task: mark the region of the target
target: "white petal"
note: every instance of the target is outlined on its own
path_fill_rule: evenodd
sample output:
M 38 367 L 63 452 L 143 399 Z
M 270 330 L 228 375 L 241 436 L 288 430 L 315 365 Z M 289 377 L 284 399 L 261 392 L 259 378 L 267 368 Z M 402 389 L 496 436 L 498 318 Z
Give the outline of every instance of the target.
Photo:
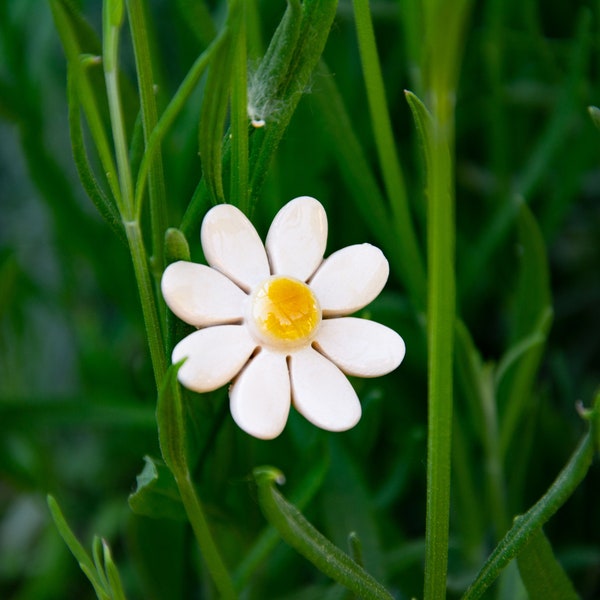
M 405 345 L 403 339 L 393 330 L 383 325 L 369 320 L 351 317 L 327 319 L 322 322 L 316 338 L 315 344 L 321 352 L 347 374 L 362 377 L 374 377 L 386 374 L 398 367 L 405 355 Z
M 172 354 L 173 364 L 187 357 L 187 359 L 178 372 L 178 379 L 186 387 L 197 392 L 205 392 L 214 390 L 224 385 L 233 379 L 242 368 L 256 347 L 245 326 L 239 325 L 225 325 L 205 328 L 191 334 L 178 343 Z
M 290 379 L 285 355 L 262 350 L 252 359 L 236 379 L 230 391 L 230 407 L 232 415 L 239 427 L 254 437 L 265 439 L 272 439 L 278 436 L 284 428 L 288 417 L 291 403 Z
M 270 271 L 266 253 L 259 236 L 254 227 L 245 215 L 237 208 L 228 204 L 222 204 L 214 207 L 207 213 L 203 221 L 201 231 L 201 240 L 204 253 L 209 264 L 228 276 L 241 287 L 248 291 L 255 285 L 270 276 Z
M 326 246 L 327 238 L 327 217 L 324 209 L 320 202 L 311 197 L 303 196 L 288 202 L 276 215 L 269 230 L 266 241 L 266 247 L 273 274 L 279 274 L 292 276 L 302 281 L 306 281 L 314 272 L 322 261 Z
M 333 363 L 313 349 L 309 347 L 291 355 L 290 368 L 293 403 L 297 410 L 309 421 L 320 428 L 331 431 L 344 431 L 353 427 L 359 420 L 361 416 L 361 406 L 357 396 L 350 383 L 345 376 Z
M 310 286 L 319 300 L 324 316 L 333 316 L 346 315 L 361 309 L 377 297 L 387 280 L 389 272 L 389 265 L 381 250 L 369 244 L 360 244 L 344 248 L 330 255 L 319 268 L 310 282 Z
M 182 320 L 197 327 L 218 324 L 230 323 L 242 318 L 244 310 L 244 303 L 247 297 L 245 293 L 229 279 L 217 270 L 204 265 L 184 261 L 180 261 L 171 264 L 166 268 L 161 281 L 162 293 L 169 308 Z

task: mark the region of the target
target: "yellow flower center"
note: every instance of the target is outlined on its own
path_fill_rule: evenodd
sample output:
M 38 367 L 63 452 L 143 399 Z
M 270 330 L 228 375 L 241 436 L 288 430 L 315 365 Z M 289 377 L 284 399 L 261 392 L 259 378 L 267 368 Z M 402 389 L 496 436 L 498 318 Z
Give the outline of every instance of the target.
M 267 280 L 254 292 L 251 303 L 251 320 L 255 327 L 255 331 L 263 341 L 282 347 L 293 346 L 307 342 L 315 332 L 321 320 L 321 312 L 319 304 L 311 289 L 301 281 L 286 277 L 276 276 Z

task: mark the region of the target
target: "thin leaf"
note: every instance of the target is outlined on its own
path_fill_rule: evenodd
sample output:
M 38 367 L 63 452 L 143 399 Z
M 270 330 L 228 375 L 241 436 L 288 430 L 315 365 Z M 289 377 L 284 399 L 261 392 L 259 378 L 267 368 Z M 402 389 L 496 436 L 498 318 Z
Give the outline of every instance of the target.
M 482 597 L 508 563 L 515 558 L 533 536 L 557 511 L 567 500 L 585 477 L 592 462 L 594 451 L 594 438 L 596 434 L 593 420 L 591 420 L 590 429 L 583 438 L 568 462 L 543 497 L 524 514 L 516 519 L 513 526 L 496 547 L 461 600 L 475 600 Z M 600 411 L 600 395 L 596 402 L 594 412 Z
M 127 9 L 135 56 L 140 102 L 141 121 L 143 127 L 144 141 L 146 145 L 156 125 L 158 120 L 158 113 L 156 103 L 154 78 L 149 36 L 150 29 L 146 21 L 145 9 L 141 0 L 127 0 Z M 162 156 L 158 151 L 150 162 L 148 180 L 149 202 L 151 222 L 153 263 L 157 272 L 161 273 L 164 268 L 164 254 L 163 249 L 164 235 L 167 225 L 167 205 Z
M 155 518 L 165 518 L 186 521 L 186 515 L 175 479 L 165 464 L 148 456 L 144 457 L 145 464 L 143 469 L 136 479 L 137 483 L 135 491 L 129 496 L 128 501 L 130 508 L 137 514 Z
M 287 68 L 284 62 L 275 62 L 274 70 L 264 75 L 267 80 L 272 77 L 274 81 L 280 81 L 279 88 L 274 99 L 277 105 L 281 107 L 272 123 L 261 131 L 261 135 L 252 135 L 250 166 L 251 211 L 264 182 L 270 163 L 288 125 L 318 63 L 323 51 L 337 9 L 337 0 L 305 0 L 302 5 L 302 19 L 296 43 Z
M 103 549 L 104 563 L 111 593 L 112 600 L 126 600 L 126 598 L 122 585 L 121 579 L 117 568 L 113 561 L 110 549 L 106 541 L 102 540 Z
M 58 504 L 52 495 L 47 495 L 47 502 L 53 519 L 59 533 L 67 546 L 94 587 L 98 596 L 100 597 L 99 592 L 103 588 L 102 581 L 98 579 L 98 576 L 93 562 L 89 555 L 77 539 L 70 528 Z
M 72 151 L 76 168 L 83 187 L 101 215 L 122 242 L 127 243 L 126 237 L 121 218 L 117 206 L 105 193 L 97 179 L 90 164 L 85 146 L 80 115 L 80 104 L 75 82 L 76 77 L 72 64 L 68 68 L 67 88 L 69 127 Z
M 327 140 L 331 145 L 331 151 L 338 161 L 341 173 L 356 210 L 367 226 L 373 236 L 383 248 L 392 268 L 401 280 L 404 276 L 404 270 L 399 267 L 402 261 L 403 241 L 395 236 L 390 225 L 390 214 L 380 187 L 356 133 L 340 92 L 335 83 L 334 78 L 325 63 L 321 61 L 318 70 L 320 85 L 313 95 L 318 108 L 318 116 L 321 120 L 323 129 L 328 132 Z M 421 292 L 411 290 L 411 297 L 417 306 L 424 309 L 425 303 L 425 284 L 423 280 Z
M 234 35 L 235 43 L 233 51 L 232 63 L 231 118 L 230 116 L 231 126 L 230 136 L 231 142 L 230 197 L 230 201 L 237 206 L 245 213 L 249 211 L 248 192 L 249 164 L 248 147 L 247 68 L 246 5 L 243 1 L 234 28 Z
M 103 565 L 104 564 L 103 555 L 103 540 L 97 535 L 95 535 L 92 542 L 92 554 L 97 575 L 102 584 L 103 590 L 109 590 L 109 585 Z
M 393 598 L 385 588 L 350 557 L 333 544 L 313 527 L 304 517 L 297 508 L 288 502 L 275 488 L 273 484 L 284 480 L 281 472 L 271 467 L 261 467 L 254 470 L 254 475 L 258 488 L 258 500 L 265 517 L 275 526 L 284 540 L 317 567 L 322 572 L 367 600 L 389 600 Z
M 363 74 L 367 95 L 372 126 L 386 192 L 391 205 L 397 237 L 403 241 L 403 248 L 401 265 L 408 288 L 424 295 L 425 268 L 422 254 L 419 247 L 409 206 L 403 172 L 393 135 L 393 129 L 387 105 L 382 72 L 378 56 L 372 20 L 368 0 L 353 0 L 355 20 Z
M 232 79 L 234 71 L 235 53 L 237 42 L 236 36 L 240 21 L 237 13 L 241 8 L 241 4 L 237 1 L 231 3 L 230 10 L 225 28 L 224 41 L 215 52 L 209 72 L 206 84 L 200 117 L 199 136 L 199 148 L 202 164 L 203 176 L 206 181 L 208 191 L 213 204 L 226 202 L 222 176 L 222 165 L 223 139 L 228 111 Z
M 543 236 L 535 219 L 527 206 L 522 204 L 518 221 L 521 256 L 512 330 L 513 344 L 499 366 L 499 371 L 496 376 L 498 402 L 501 412 L 500 420 L 501 452 L 505 454 L 524 413 L 529 405 L 525 400 L 531 397 L 531 393 L 553 316 L 550 291 L 548 263 Z
M 256 540 L 246 555 L 234 574 L 234 580 L 237 585 L 238 589 L 242 589 L 247 583 L 252 574 L 276 546 L 280 539 L 276 529 L 272 525 L 268 525 L 266 529 Z M 298 484 L 291 496 L 293 503 L 300 509 L 304 508 L 312 499 L 322 485 L 329 466 L 329 458 L 328 453 L 324 452 L 321 459 L 312 467 Z
M 517 558 L 520 575 L 529 595 L 530 600 L 578 600 L 579 596 L 576 592 L 571 581 L 560 564 L 555 557 L 551 546 L 542 529 L 538 529 Z
M 185 428 L 180 386 L 177 380 L 177 373 L 183 361 L 169 367 L 165 375 L 163 386 L 159 393 L 157 409 L 157 421 L 159 436 L 159 441 L 163 458 L 176 478 L 180 476 L 187 477 L 188 471 L 185 444 Z

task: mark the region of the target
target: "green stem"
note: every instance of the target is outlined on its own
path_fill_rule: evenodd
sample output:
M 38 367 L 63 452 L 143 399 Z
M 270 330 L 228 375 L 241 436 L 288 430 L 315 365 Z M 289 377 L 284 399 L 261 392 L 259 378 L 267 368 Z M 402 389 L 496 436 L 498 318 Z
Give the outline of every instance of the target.
M 152 132 L 146 145 L 146 149 L 137 176 L 135 191 L 135 199 L 136 215 L 140 212 L 147 179 L 153 159 L 160 147 L 160 143 L 183 108 L 187 100 L 191 95 L 200 79 L 213 57 L 215 52 L 225 40 L 224 28 L 219 35 L 203 53 L 197 58 Z
M 122 203 L 120 211 L 125 221 L 129 221 L 134 217 L 133 204 L 133 187 L 126 140 L 124 121 L 119 89 L 118 72 L 118 55 L 119 37 L 123 16 L 123 10 L 122 3 L 117 0 L 105 0 L 103 8 L 103 19 L 104 23 L 103 30 L 103 60 L 111 124 L 116 156 Z
M 247 95 L 247 64 L 246 19 L 245 4 L 242 4 L 237 31 L 233 62 L 232 92 L 231 107 L 231 137 L 232 151 L 231 174 L 230 201 L 247 214 L 249 210 L 249 189 L 248 185 L 249 175 Z
M 148 35 L 148 30 L 145 20 L 144 10 L 140 0 L 127 0 L 128 15 L 134 48 L 141 104 L 141 113 L 144 136 L 144 142 L 146 146 L 158 120 L 154 89 L 154 81 Z M 152 157 L 149 170 L 148 183 L 152 240 L 152 246 L 153 266 L 156 273 L 161 274 L 164 267 L 164 237 L 167 226 L 166 195 L 162 159 L 160 152 L 156 152 Z M 136 205 L 136 213 L 139 210 Z
M 449 149 L 451 145 L 451 113 L 446 95 L 442 94 L 434 99 L 431 165 L 428 171 L 428 220 L 427 225 L 429 286 L 428 291 L 428 384 L 429 388 L 426 544 L 424 597 L 428 600 L 442 599 L 446 597 L 446 582 L 449 530 L 453 380 L 453 333 L 455 314 L 454 238 L 452 174 Z
M 68 62 L 71 67 L 78 95 L 87 120 L 88 126 L 104 172 L 117 206 L 122 208 L 121 193 L 117 184 L 117 171 L 110 148 L 110 144 L 105 131 L 94 91 L 90 82 L 87 64 L 89 57 L 83 57 L 80 45 L 72 26 L 66 9 L 60 2 L 52 0 L 51 5 L 56 26 L 61 38 Z
M 153 284 L 150 276 L 148 260 L 143 241 L 140 225 L 138 221 L 128 221 L 124 223 L 138 287 L 146 332 L 157 389 L 161 388 L 167 368 L 167 364 L 161 332 L 160 321 L 155 299 Z
M 415 299 L 419 308 L 423 306 L 426 294 L 425 285 L 425 271 L 410 212 L 402 169 L 393 138 L 393 130 L 386 100 L 382 74 L 378 56 L 368 0 L 354 0 L 355 20 L 363 72 L 378 155 L 381 166 L 385 188 L 392 207 L 395 228 L 399 238 L 403 240 L 403 251 L 397 254 L 397 258 L 402 268 L 406 285 Z
M 184 475 L 176 473 L 176 480 L 187 515 L 203 554 L 203 558 L 217 588 L 220 598 L 226 600 L 235 600 L 237 596 L 232 580 L 226 567 L 222 560 L 212 536 L 200 501 L 187 471 Z

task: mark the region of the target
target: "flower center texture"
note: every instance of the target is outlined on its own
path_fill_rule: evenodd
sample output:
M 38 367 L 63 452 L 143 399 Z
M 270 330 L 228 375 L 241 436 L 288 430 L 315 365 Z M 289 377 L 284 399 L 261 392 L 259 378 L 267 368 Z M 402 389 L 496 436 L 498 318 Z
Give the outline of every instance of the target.
M 263 341 L 282 347 L 288 347 L 297 345 L 307 342 L 316 331 L 321 320 L 321 310 L 317 299 L 309 287 L 301 281 L 292 278 L 276 276 L 265 281 L 254 292 L 251 299 L 250 316 L 256 333 Z

